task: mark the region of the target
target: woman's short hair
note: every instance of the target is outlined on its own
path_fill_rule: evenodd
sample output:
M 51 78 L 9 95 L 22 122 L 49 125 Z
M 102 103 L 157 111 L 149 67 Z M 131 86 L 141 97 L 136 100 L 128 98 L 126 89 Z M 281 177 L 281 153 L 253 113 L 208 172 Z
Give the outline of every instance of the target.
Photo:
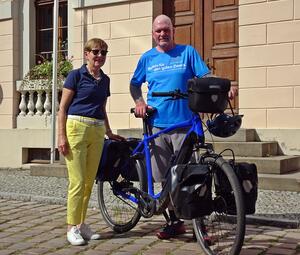
M 101 49 L 107 50 L 108 48 L 108 47 L 107 43 L 103 40 L 99 38 L 93 38 L 89 40 L 88 40 L 85 45 L 84 47 L 84 51 L 90 51 L 95 48 L 98 47 Z

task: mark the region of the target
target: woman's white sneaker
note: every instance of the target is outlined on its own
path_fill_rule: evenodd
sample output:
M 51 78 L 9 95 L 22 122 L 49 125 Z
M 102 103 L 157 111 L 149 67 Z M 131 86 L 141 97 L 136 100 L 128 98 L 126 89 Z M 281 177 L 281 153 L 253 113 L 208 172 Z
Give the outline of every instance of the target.
M 68 240 L 70 244 L 75 245 L 82 245 L 86 243 L 86 241 L 85 241 L 80 233 L 79 228 L 78 230 L 77 226 L 73 226 L 68 232 L 67 230 L 67 240 Z
M 86 240 L 99 240 L 101 238 L 100 234 L 95 233 L 91 230 L 89 226 L 83 223 L 82 225 L 81 223 L 80 230 L 81 236 Z

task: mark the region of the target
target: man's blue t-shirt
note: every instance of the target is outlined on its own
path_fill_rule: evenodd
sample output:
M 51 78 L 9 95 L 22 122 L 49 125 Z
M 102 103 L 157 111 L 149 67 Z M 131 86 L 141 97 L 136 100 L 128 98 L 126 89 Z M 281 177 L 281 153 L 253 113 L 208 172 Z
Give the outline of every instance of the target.
M 163 53 L 154 48 L 143 54 L 139 61 L 130 85 L 141 86 L 143 82 L 148 82 L 148 87 L 147 104 L 157 109 L 157 113 L 154 115 L 153 126 L 158 127 L 165 127 L 190 119 L 192 114 L 188 107 L 188 101 L 185 99 L 173 100 L 163 97 L 152 97 L 152 92 L 166 92 L 178 89 L 182 92 L 187 92 L 187 80 L 196 77 L 201 77 L 211 72 L 193 47 L 189 45 L 176 45 L 174 48 L 167 52 Z
M 75 115 L 94 118 L 99 119 L 104 119 L 105 117 L 103 110 L 104 103 L 110 95 L 110 80 L 108 76 L 104 74 L 102 70 L 100 70 L 101 74 L 101 79 L 97 80 L 91 75 L 89 73 L 86 67 L 86 65 L 82 65 L 82 67 L 78 69 L 72 70 L 68 75 L 64 84 L 64 88 L 72 89 L 75 93 L 67 113 L 69 115 Z

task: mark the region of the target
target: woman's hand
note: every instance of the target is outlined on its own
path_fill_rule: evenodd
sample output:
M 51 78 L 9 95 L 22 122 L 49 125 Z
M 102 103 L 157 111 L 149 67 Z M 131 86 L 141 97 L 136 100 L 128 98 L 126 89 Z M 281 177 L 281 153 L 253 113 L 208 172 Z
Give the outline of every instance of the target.
M 110 131 L 109 129 L 106 133 L 106 134 L 108 138 L 113 140 L 120 141 L 126 140 L 125 138 L 119 135 L 112 133 L 111 129 Z
M 64 135 L 59 135 L 58 140 L 58 149 L 60 153 L 64 156 L 66 156 L 69 152 L 69 144 L 66 136 Z

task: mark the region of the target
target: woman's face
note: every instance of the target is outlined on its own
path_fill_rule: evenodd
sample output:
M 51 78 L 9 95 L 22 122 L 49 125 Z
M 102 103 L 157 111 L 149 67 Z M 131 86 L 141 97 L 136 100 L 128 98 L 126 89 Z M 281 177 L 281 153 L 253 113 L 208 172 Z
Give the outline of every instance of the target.
M 107 49 L 103 48 L 98 47 L 100 46 L 94 46 L 90 51 L 86 51 L 85 53 L 85 57 L 90 67 L 96 68 L 100 68 L 99 69 L 105 64 L 107 52 L 108 52 Z

